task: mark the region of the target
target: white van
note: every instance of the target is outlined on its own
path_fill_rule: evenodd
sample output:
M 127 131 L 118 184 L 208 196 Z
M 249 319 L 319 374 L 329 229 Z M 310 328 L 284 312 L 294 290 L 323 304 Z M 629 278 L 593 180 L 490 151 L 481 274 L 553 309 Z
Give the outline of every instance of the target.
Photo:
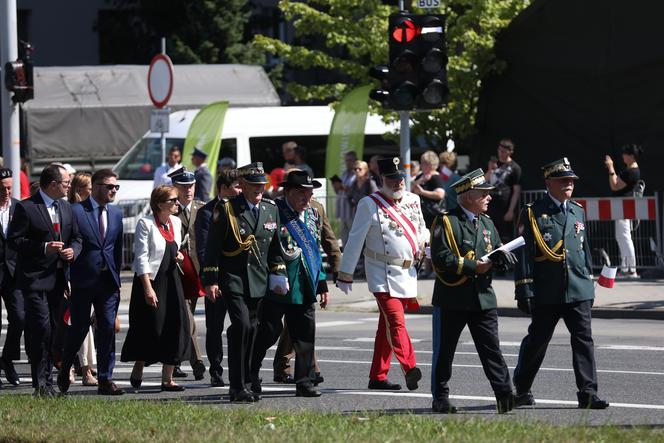
M 282 144 L 292 140 L 307 149 L 306 163 L 311 166 L 316 177 L 324 177 L 327 139 L 335 112 L 329 106 L 294 106 L 290 107 L 263 107 L 229 108 L 225 116 L 219 158 L 230 157 L 240 166 L 257 161 L 263 162 L 266 173 L 277 167 L 283 167 Z M 152 190 L 154 171 L 162 162 L 160 133 L 147 132 L 120 160 L 113 169 L 119 174 L 121 187 L 115 200 L 124 212 L 124 228 L 126 233 L 132 233 L 138 217 L 142 216 L 149 211 L 149 197 Z M 383 136 L 393 132 L 396 126 L 384 124 L 379 116 L 369 114 L 366 119 L 365 134 L 364 160 L 375 154 L 398 155 L 400 150 L 391 137 Z M 191 123 L 199 110 L 176 111 L 170 115 L 170 130 L 166 135 L 166 150 L 175 145 L 182 148 Z M 424 149 L 413 148 L 413 158 L 421 153 Z M 317 195 L 325 195 L 324 187 Z

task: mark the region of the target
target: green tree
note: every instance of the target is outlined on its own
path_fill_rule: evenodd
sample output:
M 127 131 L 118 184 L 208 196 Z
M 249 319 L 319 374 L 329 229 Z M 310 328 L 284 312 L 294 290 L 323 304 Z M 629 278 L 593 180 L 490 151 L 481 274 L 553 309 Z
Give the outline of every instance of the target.
M 291 21 L 296 31 L 296 36 L 304 41 L 319 39 L 323 44 L 316 48 L 305 45 L 292 45 L 261 35 L 254 36 L 254 46 L 280 57 L 291 66 L 301 69 L 319 68 L 339 73 L 344 81 L 311 85 L 289 83 L 285 89 L 298 100 L 313 100 L 337 101 L 353 88 L 374 81 L 368 75 L 369 68 L 378 64 L 384 64 L 388 61 L 387 28 L 388 15 L 397 11 L 397 7 L 385 5 L 381 0 L 281 0 L 279 6 L 287 20 Z M 446 15 L 446 27 L 448 47 L 448 79 L 450 87 L 449 103 L 446 108 L 429 113 L 412 113 L 415 135 L 423 135 L 430 139 L 444 139 L 449 130 L 459 139 L 473 134 L 480 90 L 484 79 L 492 73 L 500 71 L 504 66 L 494 55 L 495 37 L 532 0 L 447 0 L 444 7 L 430 12 Z M 385 113 L 386 119 L 396 119 L 396 113 Z

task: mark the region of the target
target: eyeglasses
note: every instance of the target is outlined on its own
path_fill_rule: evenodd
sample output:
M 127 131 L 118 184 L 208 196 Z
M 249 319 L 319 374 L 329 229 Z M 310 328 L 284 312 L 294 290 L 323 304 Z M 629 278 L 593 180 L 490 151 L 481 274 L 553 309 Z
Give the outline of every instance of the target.
M 162 203 L 168 203 L 173 204 L 177 203 L 178 199 L 179 198 L 175 197 L 173 198 L 172 198 L 162 201 Z
M 65 186 L 69 186 L 71 184 L 71 180 L 57 180 L 57 182 L 63 184 Z
M 120 189 L 120 185 L 116 184 L 111 184 L 99 183 L 95 183 L 95 185 L 105 187 L 105 189 L 110 190 L 108 191 L 113 190 L 117 191 Z

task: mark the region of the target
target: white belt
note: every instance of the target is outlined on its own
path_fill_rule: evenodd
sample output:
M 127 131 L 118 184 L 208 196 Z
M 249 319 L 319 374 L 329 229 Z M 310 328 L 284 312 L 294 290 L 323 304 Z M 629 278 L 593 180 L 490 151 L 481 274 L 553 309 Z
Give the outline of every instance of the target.
M 407 259 L 395 257 L 391 257 L 383 254 L 378 253 L 369 249 L 365 247 L 364 256 L 390 265 L 399 266 L 404 269 L 408 269 L 414 265 L 414 261 L 411 259 Z

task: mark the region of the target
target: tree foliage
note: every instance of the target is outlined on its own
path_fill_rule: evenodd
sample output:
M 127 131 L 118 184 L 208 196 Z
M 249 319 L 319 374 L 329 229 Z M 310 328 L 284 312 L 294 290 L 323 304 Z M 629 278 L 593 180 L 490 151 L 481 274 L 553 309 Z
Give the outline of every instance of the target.
M 314 100 L 337 101 L 356 86 L 375 82 L 368 75 L 369 67 L 388 62 L 387 26 L 389 14 L 397 12 L 396 6 L 389 6 L 378 0 L 281 0 L 279 6 L 287 20 L 292 23 L 302 44 L 292 45 L 261 35 L 254 36 L 254 46 L 280 57 L 291 66 L 301 69 L 317 68 L 339 73 L 343 81 L 310 85 L 289 83 L 286 90 L 298 100 Z M 457 137 L 465 137 L 473 133 L 480 91 L 483 79 L 504 67 L 495 57 L 493 48 L 497 34 L 532 0 L 447 0 L 444 7 L 429 12 L 445 14 L 448 49 L 448 79 L 450 87 L 450 100 L 446 108 L 429 113 L 413 113 L 414 133 L 431 139 L 445 139 L 449 130 Z M 397 118 L 394 113 L 385 113 L 387 119 Z M 312 42 L 323 42 L 313 47 Z

